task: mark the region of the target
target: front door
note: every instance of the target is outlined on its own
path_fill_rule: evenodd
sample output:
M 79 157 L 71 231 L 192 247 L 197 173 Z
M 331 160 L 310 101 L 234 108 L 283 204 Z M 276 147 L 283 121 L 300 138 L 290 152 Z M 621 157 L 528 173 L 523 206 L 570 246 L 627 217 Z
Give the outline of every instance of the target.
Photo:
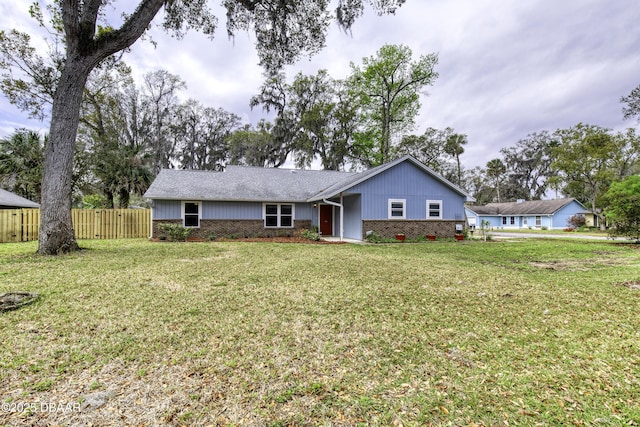
M 320 224 L 320 231 L 321 235 L 326 236 L 333 236 L 333 206 L 324 204 L 320 206 L 320 216 L 319 220 Z

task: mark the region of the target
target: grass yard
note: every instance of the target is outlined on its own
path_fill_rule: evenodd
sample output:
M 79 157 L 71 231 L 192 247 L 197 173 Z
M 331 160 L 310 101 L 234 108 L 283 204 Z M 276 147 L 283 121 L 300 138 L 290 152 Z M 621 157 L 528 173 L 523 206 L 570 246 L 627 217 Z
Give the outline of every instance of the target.
M 507 242 L 438 242 L 378 245 L 315 245 L 276 243 L 152 243 L 144 240 L 82 241 L 87 250 L 69 256 L 47 257 L 35 255 L 36 243 L 0 244 L 0 293 L 10 291 L 38 292 L 42 297 L 34 303 L 0 315 L 0 425 L 155 425 L 247 425 L 270 426 L 309 425 L 345 426 L 358 425 L 528 426 L 543 425 L 611 426 L 640 424 L 640 289 L 640 247 L 627 243 L 530 240 Z
M 554 234 L 560 234 L 569 237 L 576 234 L 583 236 L 605 237 L 609 237 L 608 231 L 603 231 L 596 229 L 591 229 L 581 230 L 575 229 L 572 231 L 566 231 L 563 229 L 548 229 L 546 230 L 534 228 L 495 228 L 489 231 L 489 235 L 492 231 L 497 232 L 504 233 L 544 235 Z M 476 236 L 480 235 L 480 229 L 475 231 Z

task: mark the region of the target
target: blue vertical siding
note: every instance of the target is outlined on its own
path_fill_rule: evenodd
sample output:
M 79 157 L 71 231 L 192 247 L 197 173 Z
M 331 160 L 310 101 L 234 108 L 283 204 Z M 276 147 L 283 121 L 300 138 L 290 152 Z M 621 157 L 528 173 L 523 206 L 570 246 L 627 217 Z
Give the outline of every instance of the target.
M 549 215 L 524 215 L 522 218 L 522 228 L 536 228 L 545 227 L 550 228 L 552 221 Z M 536 225 L 536 217 L 540 216 L 540 225 Z M 524 222 L 525 217 L 527 219 L 525 226 Z
M 361 195 L 354 195 L 343 198 L 344 214 L 344 237 L 347 238 L 360 240 L 363 238 L 362 231 L 361 199 L 362 199 Z M 339 232 L 335 233 L 339 235 Z
M 153 200 L 152 219 L 155 220 L 176 220 L 182 218 L 182 202 L 179 200 Z
M 219 219 L 228 220 L 259 220 L 263 219 L 263 202 L 230 202 L 204 201 L 201 205 L 201 220 L 208 220 Z M 174 220 L 182 218 L 182 201 L 178 200 L 154 200 L 153 215 L 153 220 Z M 311 204 L 305 203 L 295 203 L 295 220 L 311 220 L 313 211 Z
M 402 162 L 395 167 L 387 170 L 350 189 L 348 193 L 358 193 L 362 195 L 361 200 L 362 220 L 377 220 L 388 219 L 388 199 L 406 199 L 406 220 L 426 220 L 426 200 L 442 200 L 442 220 L 465 220 L 464 205 L 466 197 L 453 191 L 450 187 L 432 177 L 423 170 L 410 162 Z
M 311 203 L 295 203 L 295 220 L 313 220 L 313 212 L 314 210 Z
M 259 220 L 263 219 L 263 202 L 231 202 L 205 201 L 203 208 L 202 219 L 247 220 Z M 295 207 L 295 220 L 312 220 L 312 208 L 310 204 L 306 203 L 294 203 Z M 274 201 L 273 203 L 282 203 Z
M 552 227 L 558 229 L 563 229 L 570 226 L 568 223 L 569 218 L 575 215 L 579 212 L 585 211 L 584 207 L 574 200 L 570 203 L 555 213 L 553 220 Z
M 316 206 L 314 209 L 313 205 L 310 206 L 311 212 L 311 225 L 317 227 L 319 230 L 319 206 L 316 202 Z
M 480 216 L 477 220 L 476 228 L 481 228 L 482 226 L 482 221 L 488 221 L 489 223 L 489 228 L 501 228 L 503 227 L 502 222 L 502 217 L 498 216 Z

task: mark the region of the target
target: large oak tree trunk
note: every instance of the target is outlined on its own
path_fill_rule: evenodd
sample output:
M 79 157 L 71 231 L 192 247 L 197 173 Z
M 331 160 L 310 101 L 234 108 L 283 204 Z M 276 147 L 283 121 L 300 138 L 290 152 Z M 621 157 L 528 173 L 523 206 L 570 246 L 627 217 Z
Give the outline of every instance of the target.
M 72 175 L 76 137 L 84 88 L 90 69 L 86 64 L 68 58 L 54 97 L 49 137 L 45 151 L 45 159 L 43 175 L 41 202 L 41 210 L 38 253 L 51 255 L 74 251 L 79 248 L 75 238 L 71 215 L 72 199 Z
M 53 101 L 49 138 L 45 151 L 45 156 L 41 202 L 41 211 L 38 253 L 51 255 L 75 251 L 79 249 L 74 232 L 71 213 L 73 164 L 80 109 L 82 104 L 84 88 L 90 72 L 99 62 L 111 55 L 129 47 L 142 35 L 165 1 L 161 0 L 142 0 L 134 13 L 127 19 L 121 28 L 96 37 L 96 23 L 104 0 L 85 0 L 84 2 L 72 1 L 60 2 L 65 34 L 66 54 L 65 65 L 57 85 Z

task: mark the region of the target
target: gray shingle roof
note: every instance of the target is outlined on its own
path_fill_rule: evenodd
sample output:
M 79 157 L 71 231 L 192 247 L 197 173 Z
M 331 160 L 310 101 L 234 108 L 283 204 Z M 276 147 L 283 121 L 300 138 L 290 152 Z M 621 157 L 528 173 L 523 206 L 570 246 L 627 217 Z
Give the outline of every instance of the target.
M 0 188 L 0 207 L 25 208 L 39 208 L 39 204 L 10 192 Z
M 564 199 L 546 200 L 539 200 L 519 202 L 495 203 L 491 203 L 484 206 L 467 206 L 468 209 L 479 215 L 510 215 L 514 216 L 521 215 L 550 215 L 576 200 L 573 198 L 562 198 Z
M 239 201 L 272 201 L 305 202 L 315 194 L 355 174 L 346 172 L 287 169 L 233 166 L 227 166 L 224 172 L 165 169 L 161 171 L 147 191 L 144 197 L 156 199 L 194 200 Z
M 153 199 L 184 200 L 238 201 L 254 201 L 311 202 L 333 197 L 374 176 L 404 161 L 411 161 L 435 178 L 446 184 L 454 191 L 471 198 L 461 189 L 440 176 L 410 156 L 406 156 L 363 172 L 347 172 L 269 168 L 236 166 L 227 166 L 224 172 L 165 169 L 161 171 L 147 191 L 144 196 Z

